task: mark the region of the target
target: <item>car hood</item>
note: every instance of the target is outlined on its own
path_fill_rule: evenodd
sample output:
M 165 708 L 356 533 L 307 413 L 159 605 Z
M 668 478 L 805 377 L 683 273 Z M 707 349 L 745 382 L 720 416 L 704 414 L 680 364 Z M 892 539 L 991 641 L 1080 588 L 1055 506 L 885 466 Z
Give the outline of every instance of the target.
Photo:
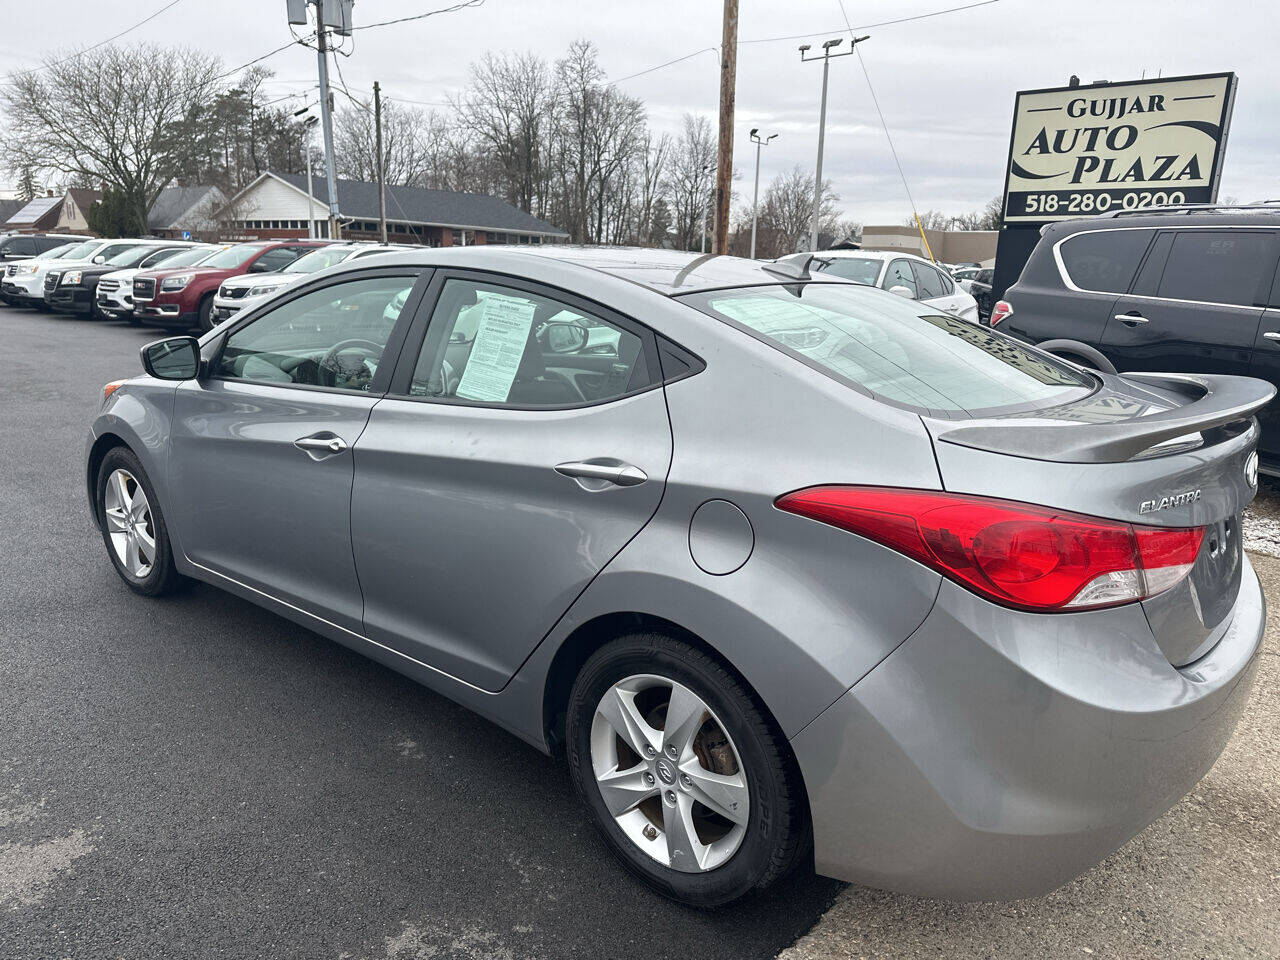
M 302 273 L 289 274 L 281 272 L 258 272 L 260 273 L 243 274 L 227 278 L 222 285 L 231 288 L 250 288 L 268 283 L 276 285 L 286 285 L 296 283 L 310 276 L 310 274 Z

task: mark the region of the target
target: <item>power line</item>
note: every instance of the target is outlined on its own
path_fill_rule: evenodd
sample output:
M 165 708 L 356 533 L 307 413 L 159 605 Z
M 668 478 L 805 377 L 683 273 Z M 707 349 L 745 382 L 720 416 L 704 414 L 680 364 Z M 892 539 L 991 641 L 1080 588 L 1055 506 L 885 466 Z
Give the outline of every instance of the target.
M 52 63 L 48 63 L 24 70 L 15 71 L 9 74 L 10 77 L 31 73 L 53 68 L 77 58 L 114 41 L 151 21 L 183 0 L 172 0 L 147 17 L 124 30 L 114 35 Z
M 214 82 L 224 79 L 281 52 L 295 45 L 301 45 L 306 46 L 306 41 L 315 38 L 314 33 L 305 38 L 299 39 L 292 39 L 287 43 L 242 65 L 236 67 L 213 78 Z
M 999 2 L 999 0 L 979 0 L 976 2 L 921 14 L 876 23 L 853 26 L 849 26 L 846 16 L 846 27 L 821 32 L 744 40 L 739 40 L 737 45 L 769 43 L 826 36 L 846 30 L 864 30 L 888 26 L 940 16 L 984 6 Z M 719 46 L 704 48 L 694 52 L 610 82 L 616 84 L 645 75 L 692 58 L 702 53 L 710 51 L 718 53 Z
M 846 29 L 850 31 L 872 29 L 925 19 L 976 8 L 995 3 L 1000 0 L 978 0 L 980 1 L 945 9 L 881 22 L 851 26 L 845 15 L 846 27 L 828 31 L 739 41 L 739 45 L 763 43 L 828 36 L 832 33 L 839 33 Z
M 351 32 L 418 20 L 440 14 L 452 12 L 467 8 L 483 6 L 484 0 L 466 0 L 451 6 L 430 11 L 421 14 L 352 27 Z
M 906 177 L 877 97 L 867 67 L 856 42 L 853 48 L 863 72 L 874 104 L 905 190 L 914 216 L 919 226 L 919 218 L 913 198 Z M 842 0 L 837 0 L 851 37 L 853 37 L 856 29 L 863 29 L 851 26 Z M 995 0 L 986 0 L 986 2 L 995 2 Z

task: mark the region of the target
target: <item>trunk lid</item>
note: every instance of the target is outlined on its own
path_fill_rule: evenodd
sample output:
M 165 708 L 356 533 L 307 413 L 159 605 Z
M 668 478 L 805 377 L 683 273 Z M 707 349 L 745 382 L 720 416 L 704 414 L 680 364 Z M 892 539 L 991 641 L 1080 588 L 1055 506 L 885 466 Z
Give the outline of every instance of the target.
M 1172 664 L 1180 667 L 1204 655 L 1228 626 L 1242 576 L 1241 515 L 1256 492 L 1257 422 L 1252 417 L 1276 392 L 1269 383 L 1242 377 L 1199 375 L 1127 374 L 1123 376 L 1100 375 L 1101 387 L 1088 396 L 1054 407 L 1002 416 L 963 420 L 921 417 L 932 436 L 943 485 L 948 491 L 1000 497 L 1149 526 L 1206 526 L 1204 541 L 1191 574 L 1174 587 L 1142 603 L 1157 642 Z

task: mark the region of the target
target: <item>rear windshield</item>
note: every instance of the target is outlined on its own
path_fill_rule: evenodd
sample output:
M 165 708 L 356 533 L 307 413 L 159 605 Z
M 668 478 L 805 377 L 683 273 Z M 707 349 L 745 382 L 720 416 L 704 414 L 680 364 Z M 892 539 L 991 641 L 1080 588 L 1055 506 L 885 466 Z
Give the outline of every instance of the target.
M 929 312 L 929 308 L 890 294 L 849 285 L 818 283 L 711 291 L 685 296 L 680 299 L 765 341 L 822 372 L 885 401 L 922 412 L 946 415 L 990 415 L 1040 407 L 1088 396 L 1096 384 L 1089 376 L 989 329 L 956 318 Z
M 817 266 L 819 270 L 841 278 L 868 285 L 875 286 L 883 261 L 876 259 L 852 257 L 833 257 L 826 261 L 817 260 Z

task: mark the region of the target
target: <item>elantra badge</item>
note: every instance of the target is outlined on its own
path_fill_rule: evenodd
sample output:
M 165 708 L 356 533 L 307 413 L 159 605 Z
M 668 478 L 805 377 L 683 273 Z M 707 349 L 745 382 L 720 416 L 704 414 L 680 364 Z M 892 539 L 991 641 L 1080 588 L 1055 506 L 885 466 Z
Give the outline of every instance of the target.
M 1140 506 L 1140 514 L 1146 514 L 1184 505 L 1198 501 L 1201 497 L 1202 489 L 1197 489 L 1159 498 L 1143 501 Z

